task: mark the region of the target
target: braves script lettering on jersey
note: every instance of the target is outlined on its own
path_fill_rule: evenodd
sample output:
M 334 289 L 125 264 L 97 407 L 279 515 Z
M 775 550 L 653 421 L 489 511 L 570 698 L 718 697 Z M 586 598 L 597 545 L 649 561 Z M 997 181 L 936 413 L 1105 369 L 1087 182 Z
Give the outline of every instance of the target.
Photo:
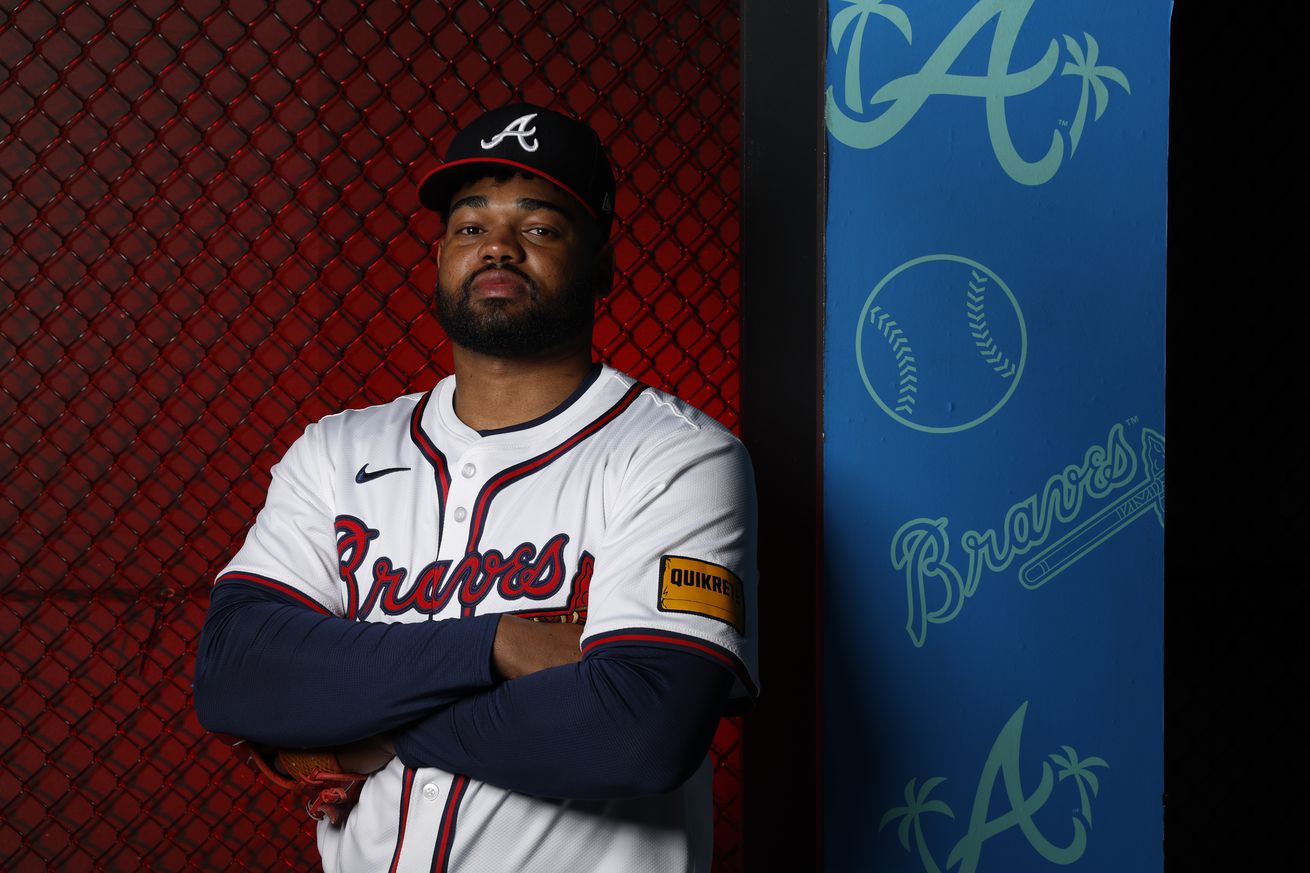
M 479 434 L 454 413 L 455 378 L 446 378 L 430 392 L 328 417 L 310 427 L 275 468 L 267 503 L 245 543 L 220 578 L 274 588 L 322 612 L 361 622 L 411 623 L 505 612 L 561 616 L 585 610 L 584 657 L 633 643 L 685 651 L 723 666 L 737 677 L 732 697 L 745 701 L 756 689 L 754 492 L 748 458 L 739 441 L 701 411 L 604 366 L 555 412 L 520 426 Z M 712 831 L 708 759 L 686 783 L 670 792 L 634 798 L 575 800 L 532 796 L 431 767 L 409 768 L 398 758 L 369 778 L 357 805 L 340 826 L 319 822 L 318 840 L 326 871 L 483 871 L 708 871 Z

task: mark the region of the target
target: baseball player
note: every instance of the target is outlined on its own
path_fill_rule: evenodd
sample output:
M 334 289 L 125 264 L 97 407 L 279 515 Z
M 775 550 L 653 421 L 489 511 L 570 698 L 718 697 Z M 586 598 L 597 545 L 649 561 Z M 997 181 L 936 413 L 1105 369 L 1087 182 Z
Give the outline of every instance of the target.
M 711 773 L 706 754 L 719 717 L 748 705 L 757 687 L 755 508 L 750 462 L 741 444 L 718 423 L 689 405 L 590 359 L 595 301 L 610 290 L 613 172 L 597 135 L 589 126 L 543 108 L 522 104 L 487 112 L 455 137 L 444 163 L 423 180 L 419 200 L 447 222 L 438 256 L 437 313 L 454 346 L 454 374 L 430 390 L 313 423 L 274 468 L 267 500 L 239 552 L 218 577 L 197 653 L 194 700 L 205 727 L 255 742 L 281 770 L 349 784 L 329 799 L 316 831 L 325 871 L 503 871 L 709 871 L 711 854 Z

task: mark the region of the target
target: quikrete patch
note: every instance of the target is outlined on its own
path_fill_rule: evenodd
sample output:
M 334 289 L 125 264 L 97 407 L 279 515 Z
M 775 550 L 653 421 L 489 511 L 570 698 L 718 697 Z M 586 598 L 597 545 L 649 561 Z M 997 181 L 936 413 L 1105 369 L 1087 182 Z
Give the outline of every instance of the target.
M 739 578 L 725 567 L 713 563 L 680 556 L 666 555 L 661 557 L 658 607 L 661 611 L 697 614 L 727 623 L 740 632 L 745 633 L 745 593 Z

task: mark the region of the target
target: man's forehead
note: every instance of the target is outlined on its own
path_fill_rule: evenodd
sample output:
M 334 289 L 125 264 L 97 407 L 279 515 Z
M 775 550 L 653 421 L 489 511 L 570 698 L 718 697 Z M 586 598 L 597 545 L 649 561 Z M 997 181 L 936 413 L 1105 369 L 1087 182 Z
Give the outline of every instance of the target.
M 450 208 L 452 212 L 460 208 L 486 208 L 493 202 L 507 202 L 520 209 L 529 210 L 545 209 L 558 212 L 576 221 L 581 217 L 581 211 L 572 197 L 557 186 L 544 179 L 517 174 L 507 177 L 500 175 L 487 174 L 469 180 L 455 189 L 452 195 Z

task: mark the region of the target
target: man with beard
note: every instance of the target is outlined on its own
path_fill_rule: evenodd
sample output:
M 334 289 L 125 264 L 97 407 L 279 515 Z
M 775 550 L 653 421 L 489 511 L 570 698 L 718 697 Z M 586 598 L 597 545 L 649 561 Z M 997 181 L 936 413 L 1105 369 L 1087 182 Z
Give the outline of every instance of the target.
M 737 439 L 695 408 L 590 359 L 594 306 L 611 285 L 612 169 L 595 131 L 567 116 L 522 103 L 486 113 L 455 137 L 444 163 L 423 180 L 419 199 L 447 221 L 438 255 L 437 312 L 453 346 L 455 373 L 430 391 L 329 417 L 309 427 L 274 470 L 267 501 L 240 551 L 218 577 L 197 653 L 195 703 L 204 726 L 251 742 L 273 781 L 289 774 L 328 789 L 315 800 L 318 843 L 326 871 L 709 871 L 712 833 L 708 746 L 724 709 L 748 704 L 756 689 L 754 492 L 748 458 Z

